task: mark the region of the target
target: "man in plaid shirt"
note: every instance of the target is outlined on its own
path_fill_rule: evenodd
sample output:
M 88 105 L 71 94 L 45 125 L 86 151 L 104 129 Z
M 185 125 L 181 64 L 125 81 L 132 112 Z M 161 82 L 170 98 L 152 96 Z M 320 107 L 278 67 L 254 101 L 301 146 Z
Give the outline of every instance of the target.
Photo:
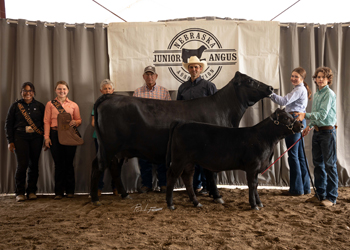
M 133 94 L 134 97 L 139 97 L 153 99 L 167 100 L 171 100 L 171 98 L 168 90 L 165 88 L 156 84 L 156 80 L 158 75 L 154 66 L 147 66 L 144 70 L 143 78 L 145 81 L 145 85 L 136 89 Z M 138 160 L 140 167 L 142 182 L 142 186 L 139 192 L 146 193 L 152 190 L 152 163 L 146 160 L 138 158 Z M 158 184 L 160 187 L 160 192 L 165 193 L 166 191 L 166 168 L 165 164 L 157 164 L 158 180 Z
M 154 66 L 147 66 L 144 71 L 143 77 L 145 81 L 146 84 L 141 87 L 138 88 L 134 91 L 133 96 L 138 97 L 153 99 L 167 100 L 171 100 L 170 94 L 169 93 L 167 89 L 161 86 L 156 84 L 156 80 L 158 76 L 158 75 Z

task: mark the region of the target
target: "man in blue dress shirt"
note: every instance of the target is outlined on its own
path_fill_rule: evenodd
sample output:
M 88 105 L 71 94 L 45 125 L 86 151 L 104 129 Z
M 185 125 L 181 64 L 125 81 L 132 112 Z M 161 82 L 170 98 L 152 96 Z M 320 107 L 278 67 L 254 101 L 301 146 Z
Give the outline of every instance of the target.
M 178 90 L 177 100 L 189 100 L 197 98 L 204 97 L 212 95 L 218 91 L 215 84 L 202 78 L 200 75 L 202 73 L 206 70 L 207 66 L 206 61 L 200 60 L 197 56 L 193 56 L 189 58 L 187 63 L 183 62 L 183 67 L 189 72 L 191 76 L 189 80 L 181 84 Z M 205 175 L 202 167 L 198 165 L 195 165 L 195 171 L 193 179 L 193 185 L 194 189 L 197 193 L 201 192 L 203 194 L 207 194 L 207 185 Z M 216 173 L 214 173 L 215 180 L 217 177 Z

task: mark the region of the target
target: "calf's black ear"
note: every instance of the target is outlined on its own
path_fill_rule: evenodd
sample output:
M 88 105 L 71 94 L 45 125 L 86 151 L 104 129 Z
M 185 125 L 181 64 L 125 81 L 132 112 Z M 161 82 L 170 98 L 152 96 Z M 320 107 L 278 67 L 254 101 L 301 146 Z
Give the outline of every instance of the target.
M 271 118 L 274 120 L 277 120 L 277 113 L 280 109 L 278 107 L 278 110 L 277 108 L 275 112 L 271 114 Z

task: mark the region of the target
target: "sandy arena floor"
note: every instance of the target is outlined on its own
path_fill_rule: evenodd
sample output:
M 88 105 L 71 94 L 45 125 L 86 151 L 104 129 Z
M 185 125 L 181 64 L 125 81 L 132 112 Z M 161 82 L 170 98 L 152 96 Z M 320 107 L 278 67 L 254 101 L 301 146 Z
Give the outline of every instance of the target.
M 226 203 L 223 205 L 215 204 L 209 196 L 198 196 L 199 201 L 203 204 L 203 208 L 194 208 L 185 191 L 175 191 L 174 196 L 174 203 L 177 209 L 173 212 L 167 209 L 165 201 L 165 194 L 153 192 L 145 194 L 131 194 L 133 200 L 123 200 L 117 196 L 104 194 L 101 198 L 102 206 L 96 207 L 92 205 L 87 195 L 78 195 L 72 199 L 53 200 L 53 196 L 43 195 L 36 200 L 17 203 L 14 196 L 0 196 L 0 249 L 137 249 L 270 249 L 350 249 L 350 187 L 339 188 L 339 198 L 336 206 L 327 208 L 303 201 L 313 196 L 288 197 L 281 195 L 282 191 L 273 189 L 262 189 L 258 191 L 265 207 L 258 211 L 249 210 L 248 189 L 218 189 Z

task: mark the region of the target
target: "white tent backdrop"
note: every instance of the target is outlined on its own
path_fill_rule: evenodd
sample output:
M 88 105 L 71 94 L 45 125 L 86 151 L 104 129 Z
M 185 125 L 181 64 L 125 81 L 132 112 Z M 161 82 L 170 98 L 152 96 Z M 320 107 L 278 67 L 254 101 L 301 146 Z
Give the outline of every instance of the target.
M 199 2 L 195 1 L 181 0 L 174 1 L 172 0 L 125 0 L 121 1 L 109 0 L 95 0 L 100 4 L 114 13 L 112 13 L 103 8 L 91 0 L 69 0 L 51 1 L 49 6 L 46 0 L 5 0 L 7 18 L 15 19 L 38 20 L 50 22 L 83 23 L 102 23 L 123 22 L 119 17 L 129 22 L 156 22 L 161 20 L 178 19 L 196 16 L 198 17 L 207 16 L 219 17 L 224 18 L 228 17 L 248 20 L 269 21 L 273 18 L 277 21 L 285 23 L 291 22 L 306 23 L 318 23 L 323 24 L 332 23 L 349 22 L 349 16 L 347 6 L 348 0 L 302 0 L 263 0 L 246 0 L 242 1 L 238 0 L 203 0 Z M 294 6 L 284 12 L 290 5 Z
M 109 77 L 109 68 L 107 46 L 107 31 L 102 24 L 96 24 L 91 27 L 83 24 L 77 24 L 73 27 L 67 26 L 63 23 L 56 23 L 52 26 L 39 21 L 33 25 L 23 20 L 16 20 L 12 23 L 7 20 L 0 19 L 0 66 L 1 70 L 0 79 L 1 92 L 0 109 L 1 124 L 0 137 L 0 193 L 14 193 L 14 175 L 16 167 L 15 155 L 8 151 L 4 125 L 8 109 L 15 99 L 20 98 L 20 87 L 23 82 L 29 81 L 34 83 L 36 87 L 36 99 L 44 103 L 54 98 L 54 84 L 59 80 L 66 80 L 70 85 L 69 98 L 73 100 L 79 105 L 83 122 L 79 129 L 85 141 L 84 145 L 78 147 L 74 162 L 76 174 L 76 192 L 89 192 L 90 182 L 91 163 L 95 155 L 95 151 L 92 138 L 93 129 L 90 124 L 91 120 L 91 110 L 94 102 L 99 96 L 99 84 L 102 79 Z M 331 87 L 337 95 L 337 115 L 338 121 L 337 140 L 338 168 L 340 185 L 350 186 L 350 168 L 349 143 L 350 119 L 348 109 L 350 102 L 349 98 L 350 90 L 350 31 L 349 24 L 336 23 L 331 26 L 310 24 L 300 25 L 291 23 L 280 26 L 279 89 L 275 91 L 283 96 L 293 88 L 289 80 L 292 69 L 299 66 L 304 67 L 308 73 L 306 81 L 315 93 L 315 86 L 311 80 L 312 74 L 316 68 L 323 65 L 331 68 L 335 74 L 334 83 Z M 43 151 L 40 158 L 38 189 L 38 193 L 53 193 L 54 167 L 50 151 Z M 258 180 L 260 185 L 284 186 L 288 185 L 289 170 L 286 155 Z M 279 106 L 266 99 L 248 109 L 241 122 L 240 126 L 252 126 L 273 112 Z M 139 182 L 139 170 L 134 158 L 124 165 L 122 174 L 124 184 L 129 192 L 135 191 Z M 242 185 L 246 183 L 244 171 L 229 171 L 219 174 L 219 184 L 227 184 Z M 311 134 L 305 140 L 307 156 L 312 173 Z M 276 147 L 274 160 L 286 150 L 284 141 Z M 140 82 L 142 72 L 132 72 L 136 75 L 140 75 Z M 171 92 L 174 100 L 177 92 Z M 109 175 L 105 175 L 105 181 L 109 181 Z M 109 184 L 105 183 L 106 190 L 110 189 Z M 306 110 L 311 111 L 311 102 Z M 130 96 L 133 92 L 123 92 Z

